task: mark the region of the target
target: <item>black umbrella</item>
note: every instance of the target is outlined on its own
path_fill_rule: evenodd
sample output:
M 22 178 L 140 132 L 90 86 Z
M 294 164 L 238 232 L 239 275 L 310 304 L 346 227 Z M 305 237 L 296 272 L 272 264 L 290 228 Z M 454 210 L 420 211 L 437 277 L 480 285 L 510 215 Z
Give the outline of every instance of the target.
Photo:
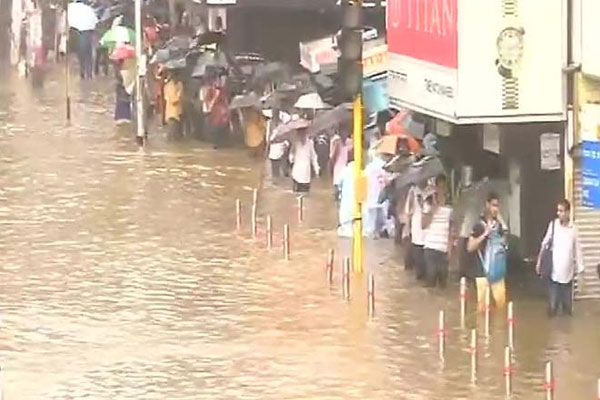
M 255 67 L 253 75 L 253 82 L 257 83 L 272 82 L 280 82 L 288 79 L 289 75 L 289 68 L 284 64 L 280 62 L 269 62 L 271 63 L 261 64 Z
M 232 100 L 229 107 L 231 109 L 235 109 L 246 108 L 251 107 L 260 108 L 261 104 L 260 98 L 253 92 L 248 93 L 235 96 Z
M 206 74 L 207 70 L 214 69 L 226 69 L 228 66 L 228 64 L 223 53 L 219 52 L 206 51 L 198 56 L 195 67 L 192 72 L 192 77 L 196 78 L 200 78 Z
M 314 135 L 334 127 L 348 122 L 352 120 L 352 105 L 348 103 L 344 103 L 332 109 L 318 113 L 309 129 L 308 130 L 310 135 Z

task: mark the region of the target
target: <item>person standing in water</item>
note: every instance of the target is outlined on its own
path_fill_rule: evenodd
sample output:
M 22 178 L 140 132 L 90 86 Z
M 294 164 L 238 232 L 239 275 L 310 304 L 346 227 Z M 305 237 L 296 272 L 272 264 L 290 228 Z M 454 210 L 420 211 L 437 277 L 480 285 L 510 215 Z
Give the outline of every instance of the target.
M 308 136 L 306 128 L 297 129 L 297 137 L 293 140 L 290 155 L 290 160 L 293 164 L 292 170 L 293 188 L 294 192 L 305 193 L 310 192 L 310 188 L 312 172 L 311 166 L 317 176 L 320 174 L 320 168 L 318 162 L 317 155 L 315 151 L 313 141 Z

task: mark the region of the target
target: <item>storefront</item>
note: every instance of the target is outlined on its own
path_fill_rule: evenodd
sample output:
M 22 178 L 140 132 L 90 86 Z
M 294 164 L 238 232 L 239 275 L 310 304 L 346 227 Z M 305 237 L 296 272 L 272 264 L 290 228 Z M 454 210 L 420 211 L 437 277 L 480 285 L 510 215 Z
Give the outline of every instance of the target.
M 497 182 L 503 201 L 503 211 L 521 258 L 530 258 L 536 254 L 547 223 L 553 217 L 556 202 L 564 196 L 562 165 L 566 100 L 565 96 L 563 67 L 566 60 L 566 23 L 562 0 L 547 0 L 543 8 L 534 0 L 518 1 L 518 10 L 508 10 L 499 2 L 484 2 L 476 0 L 435 0 L 418 3 L 408 0 L 388 0 L 389 90 L 391 107 L 411 109 L 432 117 L 435 130 L 445 132 L 441 140 L 449 172 L 458 180 L 463 165 L 472 166 L 475 180 L 486 177 Z M 509 26 L 506 21 L 518 15 L 518 26 Z
M 600 3 L 594 0 L 582 0 L 574 12 L 573 38 L 575 51 L 574 57 L 581 65 L 581 72 L 575 75 L 575 108 L 572 114 L 573 118 L 572 133 L 567 146 L 571 151 L 573 168 L 567 172 L 571 174 L 567 188 L 572 193 L 573 207 L 573 219 L 579 230 L 586 270 L 577 295 L 581 298 L 600 298 L 600 283 L 596 269 L 600 262 L 600 92 L 600 54 L 597 43 L 600 28 L 596 17 L 600 11 Z

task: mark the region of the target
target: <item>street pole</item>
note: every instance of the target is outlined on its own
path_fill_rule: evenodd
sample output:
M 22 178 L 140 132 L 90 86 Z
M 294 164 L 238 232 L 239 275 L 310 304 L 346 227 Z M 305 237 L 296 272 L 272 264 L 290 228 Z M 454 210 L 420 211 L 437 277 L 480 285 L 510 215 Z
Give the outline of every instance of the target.
M 143 36 L 142 31 L 142 18 L 141 14 L 142 8 L 142 0 L 135 0 L 135 15 L 136 37 L 136 99 L 137 133 L 136 138 L 137 142 L 140 146 L 144 146 L 144 119 L 143 98 L 142 100 L 143 92 L 142 88 L 143 80 L 143 76 L 145 68 L 145 59 L 142 59 Z
M 363 145 L 362 96 L 360 92 L 354 97 L 353 108 L 353 130 L 354 152 L 354 170 L 355 192 L 355 197 L 353 227 L 353 269 L 355 273 L 362 273 L 363 269 L 363 255 L 362 214 L 362 187 L 361 182 L 363 158 Z
M 70 89 L 70 83 L 69 50 L 70 45 L 69 40 L 69 36 L 70 28 L 68 16 L 68 10 L 69 0 L 65 0 L 64 4 L 65 6 L 65 41 L 66 45 L 65 54 L 65 84 L 66 106 L 66 115 L 67 123 L 71 123 L 71 112 Z

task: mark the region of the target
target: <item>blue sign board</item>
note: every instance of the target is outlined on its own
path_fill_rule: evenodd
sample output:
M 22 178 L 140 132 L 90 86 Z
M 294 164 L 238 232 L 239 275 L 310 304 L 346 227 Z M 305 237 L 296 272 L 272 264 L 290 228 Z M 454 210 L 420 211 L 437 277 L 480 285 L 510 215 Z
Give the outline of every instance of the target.
M 583 205 L 589 207 L 596 208 L 600 208 L 600 142 L 588 141 L 583 141 L 582 150 L 582 175 Z

